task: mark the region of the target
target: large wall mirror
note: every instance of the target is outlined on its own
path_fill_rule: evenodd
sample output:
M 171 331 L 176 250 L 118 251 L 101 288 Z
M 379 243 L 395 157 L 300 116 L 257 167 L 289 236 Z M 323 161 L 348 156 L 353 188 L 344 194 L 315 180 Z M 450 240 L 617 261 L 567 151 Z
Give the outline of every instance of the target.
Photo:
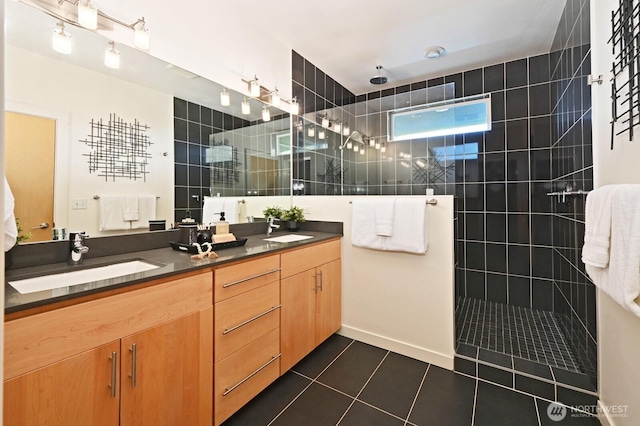
M 52 34 L 60 20 L 31 5 L 6 1 L 5 104 L 7 123 L 7 176 L 16 198 L 16 212 L 24 233 L 32 233 L 31 242 L 51 240 L 53 227 L 86 232 L 93 236 L 146 231 L 146 226 L 116 231 L 100 231 L 100 198 L 109 195 L 156 195 L 156 218 L 172 223 L 188 212 L 197 219 L 205 196 L 239 197 L 249 203 L 252 196 L 290 194 L 290 116 L 284 112 L 268 105 L 273 120 L 265 122 L 262 115 L 265 104 L 249 97 L 250 114 L 243 114 L 241 108 L 246 95 L 229 90 L 230 106 L 221 106 L 220 101 L 221 85 L 162 61 L 144 52 L 123 45 L 115 44 L 120 53 L 120 69 L 110 69 L 103 64 L 109 30 L 94 32 L 68 24 L 64 25 L 72 40 L 72 51 L 68 55 L 52 50 Z M 95 139 L 98 132 L 113 136 L 128 125 L 141 129 L 142 138 L 150 142 L 136 160 L 127 160 L 111 168 L 95 157 L 97 150 L 109 148 L 109 136 Z

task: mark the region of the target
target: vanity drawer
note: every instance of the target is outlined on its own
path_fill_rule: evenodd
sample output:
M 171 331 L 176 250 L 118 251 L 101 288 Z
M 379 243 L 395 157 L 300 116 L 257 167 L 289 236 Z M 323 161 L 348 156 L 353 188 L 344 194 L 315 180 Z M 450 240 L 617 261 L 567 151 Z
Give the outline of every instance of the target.
M 281 278 L 288 277 L 313 268 L 341 258 L 341 241 L 338 239 L 331 241 L 301 248 L 286 252 L 281 255 Z
M 279 377 L 280 369 L 280 350 L 279 329 L 275 329 L 247 346 L 221 361 L 215 364 L 214 403 L 215 417 L 214 425 L 218 425 L 225 420 Z
M 215 362 L 220 361 L 268 332 L 279 327 L 280 321 L 280 287 L 277 281 L 220 302 L 215 305 L 214 340 Z
M 280 255 L 272 255 L 261 258 L 229 266 L 219 268 L 214 271 L 214 302 L 218 302 L 251 290 L 280 279 Z

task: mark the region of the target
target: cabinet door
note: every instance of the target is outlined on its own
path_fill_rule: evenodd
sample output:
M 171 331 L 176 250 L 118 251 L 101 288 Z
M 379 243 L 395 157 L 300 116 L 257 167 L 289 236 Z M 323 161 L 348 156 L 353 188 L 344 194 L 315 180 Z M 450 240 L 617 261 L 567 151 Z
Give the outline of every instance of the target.
M 318 345 L 341 328 L 341 260 L 336 260 L 316 268 L 318 290 L 316 295 L 315 316 L 315 331 L 316 345 Z
M 286 372 L 315 348 L 315 322 L 316 288 L 315 270 L 311 269 L 281 280 L 281 350 L 282 354 L 281 361 L 281 373 Z
M 213 349 L 213 307 L 188 315 L 122 339 L 121 425 L 144 425 L 211 424 L 212 419 Z
M 116 341 L 6 381 L 4 385 L 4 425 L 118 425 L 119 413 L 119 403 L 118 380 L 120 343 Z

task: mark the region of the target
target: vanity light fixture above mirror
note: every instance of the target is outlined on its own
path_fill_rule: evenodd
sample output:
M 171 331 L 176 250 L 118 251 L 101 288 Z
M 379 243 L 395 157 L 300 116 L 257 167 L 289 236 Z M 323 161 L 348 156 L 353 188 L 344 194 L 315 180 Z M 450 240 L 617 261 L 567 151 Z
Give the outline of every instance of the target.
M 269 104 L 280 109 L 282 103 L 285 103 L 289 105 L 289 113 L 292 115 L 299 115 L 299 105 L 296 97 L 295 97 L 288 101 L 283 99 L 279 96 L 277 87 L 272 91 L 260 85 L 258 76 L 254 74 L 254 78 L 250 80 L 242 79 L 240 80 L 247 84 L 247 88 L 250 96 L 259 100 L 266 104 Z M 222 98 L 224 92 L 220 94 Z

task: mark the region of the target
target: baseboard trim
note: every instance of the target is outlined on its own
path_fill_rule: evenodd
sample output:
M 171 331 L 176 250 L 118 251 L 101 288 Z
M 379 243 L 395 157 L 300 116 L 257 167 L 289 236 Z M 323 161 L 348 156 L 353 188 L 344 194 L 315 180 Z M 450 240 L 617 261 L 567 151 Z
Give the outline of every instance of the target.
M 339 335 L 356 340 L 391 351 L 453 371 L 454 361 L 453 347 L 451 355 L 447 355 L 400 341 L 355 328 L 343 325 L 338 332 Z

